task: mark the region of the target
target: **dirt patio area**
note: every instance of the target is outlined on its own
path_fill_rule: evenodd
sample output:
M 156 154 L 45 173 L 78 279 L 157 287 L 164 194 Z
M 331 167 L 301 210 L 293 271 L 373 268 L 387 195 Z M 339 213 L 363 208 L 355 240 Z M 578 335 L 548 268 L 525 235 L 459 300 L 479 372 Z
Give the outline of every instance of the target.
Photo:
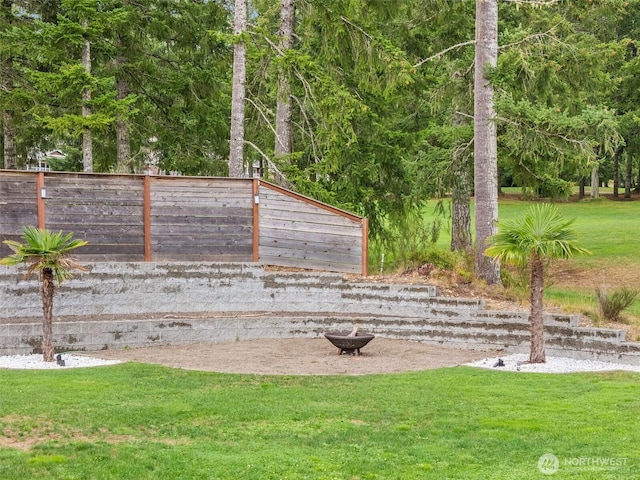
M 484 358 L 498 355 L 505 352 L 465 350 L 429 345 L 420 342 L 397 340 L 377 337 L 361 350 L 361 356 L 347 355 L 338 355 L 338 350 L 325 338 L 313 338 L 262 339 L 221 343 L 202 343 L 177 346 L 164 346 L 119 350 L 108 350 L 86 354 L 100 358 L 149 363 L 184 369 L 233 373 L 299 375 L 355 375 L 414 371 L 456 366 Z

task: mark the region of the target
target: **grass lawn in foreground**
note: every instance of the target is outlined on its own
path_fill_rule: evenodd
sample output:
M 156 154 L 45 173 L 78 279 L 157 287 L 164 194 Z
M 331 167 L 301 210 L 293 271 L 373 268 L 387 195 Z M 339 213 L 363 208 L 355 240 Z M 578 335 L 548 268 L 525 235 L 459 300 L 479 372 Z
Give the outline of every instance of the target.
M 499 372 L 460 367 L 402 374 L 350 377 L 270 376 L 235 375 L 197 372 L 133 363 L 99 368 L 49 371 L 0 371 L 0 428 L 3 434 L 0 456 L 0 478 L 5 479 L 313 479 L 632 479 L 640 469 L 640 374 L 626 373 L 549 375 Z M 550 453 L 559 458 L 559 471 L 552 477 L 544 476 L 537 467 L 540 456 Z M 10 443 L 22 448 L 6 447 Z

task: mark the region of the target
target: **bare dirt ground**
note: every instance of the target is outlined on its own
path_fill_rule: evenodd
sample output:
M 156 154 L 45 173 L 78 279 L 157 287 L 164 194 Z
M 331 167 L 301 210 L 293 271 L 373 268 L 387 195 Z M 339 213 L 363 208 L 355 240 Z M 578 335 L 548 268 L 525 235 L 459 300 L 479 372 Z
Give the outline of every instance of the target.
M 498 355 L 498 351 L 480 351 L 456 349 L 430 345 L 418 342 L 377 337 L 362 349 L 360 356 L 342 354 L 325 338 L 301 338 L 265 339 L 219 343 L 202 343 L 178 346 L 162 346 L 121 350 L 108 350 L 88 354 L 100 358 L 149 363 L 190 370 L 251 374 L 308 375 L 355 375 L 412 371 L 451 367 Z

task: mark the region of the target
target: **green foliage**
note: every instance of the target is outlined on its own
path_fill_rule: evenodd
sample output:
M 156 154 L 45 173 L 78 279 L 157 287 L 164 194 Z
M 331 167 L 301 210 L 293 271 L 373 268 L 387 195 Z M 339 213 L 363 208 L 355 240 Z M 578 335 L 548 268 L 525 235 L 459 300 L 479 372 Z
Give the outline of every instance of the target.
M 550 260 L 562 258 L 569 258 L 577 254 L 585 254 L 590 252 L 578 246 L 576 232 L 571 227 L 575 220 L 565 220 L 555 205 L 543 203 L 531 205 L 520 219 L 507 222 L 500 226 L 499 232 L 488 239 L 489 246 L 486 251 L 487 255 L 500 261 L 514 265 L 526 265 L 533 256 Z
M 379 247 L 375 247 L 373 260 L 374 264 L 381 262 L 381 254 L 385 254 L 385 265 L 387 270 L 405 269 L 410 268 L 414 269 L 427 262 L 427 257 L 436 255 L 433 248 L 438 241 L 443 221 L 438 217 L 429 222 L 424 222 L 417 214 L 409 214 L 405 217 L 399 219 L 386 228 L 386 235 L 384 239 L 379 239 L 376 243 Z
M 94 171 L 111 171 L 115 166 L 116 137 L 115 121 L 124 122 L 129 128 L 132 157 L 128 168 L 142 171 L 148 159 L 150 139 L 154 139 L 154 147 L 160 152 L 161 168 L 192 174 L 227 174 L 221 165 L 228 149 L 229 49 L 223 43 L 208 35 L 207 31 L 228 31 L 228 13 L 221 2 L 148 1 L 135 3 L 78 1 L 20 3 L 20 9 L 14 9 L 11 29 L 0 28 L 0 62 L 4 59 L 5 46 L 9 44 L 14 74 L 12 88 L 0 88 L 0 108 L 14 111 L 19 159 L 24 163 L 35 150 L 44 151 L 59 147 L 66 152 L 80 149 L 80 133 L 91 127 L 94 141 Z M 89 74 L 81 65 L 81 47 L 85 40 L 90 41 L 92 69 Z M 92 93 L 88 104 L 93 114 L 88 117 L 81 116 L 82 93 L 86 88 Z M 123 97 L 116 92 L 116 83 L 123 79 L 127 86 Z
M 528 293 L 529 287 L 529 276 L 527 268 L 521 265 L 513 268 L 508 268 L 501 266 L 501 282 L 504 288 L 518 293 L 521 297 L 524 293 Z
M 621 313 L 626 309 L 631 306 L 640 293 L 640 289 L 630 288 L 625 286 L 608 293 L 605 287 L 597 287 L 595 291 L 600 317 L 608 321 L 619 321 Z
M 15 253 L 0 259 L 0 265 L 19 265 L 24 263 L 28 265 L 27 273 L 40 272 L 46 269 L 52 271 L 55 278 L 59 283 L 72 277 L 71 271 L 75 269 L 84 270 L 84 268 L 68 257 L 69 252 L 87 244 L 87 241 L 72 238 L 74 233 L 63 234 L 63 232 L 55 232 L 26 225 L 23 232 L 24 243 L 11 240 L 2 241 Z
M 385 228 L 430 197 L 449 193 L 458 173 L 453 158 L 471 159 L 472 74 L 475 2 L 450 1 L 408 2 L 378 0 L 297 2 L 295 40 L 292 50 L 278 52 L 279 3 L 261 0 L 252 3 L 251 27 L 244 37 L 248 47 L 246 134 L 248 164 L 260 159 L 268 173 L 278 167 L 296 190 L 368 217 L 373 238 L 385 237 Z M 143 170 L 152 150 L 164 170 L 193 175 L 226 175 L 229 137 L 231 61 L 234 39 L 229 20 L 234 10 L 225 1 L 152 0 L 137 2 L 62 1 L 5 2 L 0 19 L 0 63 L 4 74 L 0 94 L 0 111 L 11 113 L 15 127 L 19 166 L 25 164 L 33 152 L 61 148 L 66 152 L 79 152 L 84 128 L 93 129 L 95 171 Z M 506 2 L 500 9 L 499 65 L 490 75 L 495 88 L 501 177 L 527 189 L 532 198 L 565 199 L 571 184 L 595 167 L 610 173 L 614 154 L 634 161 L 640 151 L 640 102 L 637 12 L 640 0 L 595 2 L 553 2 L 540 9 L 530 2 Z M 279 159 L 273 159 L 275 109 L 280 72 L 285 72 L 290 83 L 293 109 L 294 153 Z M 129 126 L 132 159 L 126 166 L 116 165 L 116 120 Z M 79 61 L 84 40 L 91 42 L 92 72 L 86 72 Z M 82 90 L 91 90 L 91 117 L 81 117 Z M 116 83 L 125 80 L 128 88 L 123 98 L 117 96 Z

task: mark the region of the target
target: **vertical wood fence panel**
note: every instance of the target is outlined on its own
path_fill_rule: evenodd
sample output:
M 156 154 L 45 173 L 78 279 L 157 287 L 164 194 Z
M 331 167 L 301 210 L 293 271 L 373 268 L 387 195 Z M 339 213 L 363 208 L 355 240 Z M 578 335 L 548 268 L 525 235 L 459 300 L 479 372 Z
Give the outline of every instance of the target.
M 238 179 L 203 177 L 174 177 L 47 172 L 22 172 L 2 170 L 0 174 L 0 240 L 9 239 L 20 240 L 23 226 L 41 224 L 53 231 L 74 232 L 76 237 L 88 240 L 89 244 L 76 252 L 76 256 L 83 261 L 220 261 L 257 262 L 274 265 L 366 274 L 367 223 L 365 219 L 257 179 Z M 8 247 L 0 244 L 0 256 L 10 254 Z M 41 189 L 45 191 L 45 197 L 41 199 Z

